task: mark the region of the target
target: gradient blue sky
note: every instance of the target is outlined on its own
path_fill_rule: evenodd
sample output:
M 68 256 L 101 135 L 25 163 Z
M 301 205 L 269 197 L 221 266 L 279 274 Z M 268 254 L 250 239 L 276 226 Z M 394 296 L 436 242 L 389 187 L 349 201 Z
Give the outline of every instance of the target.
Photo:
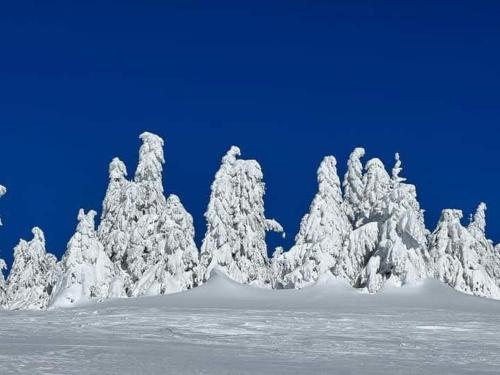
M 401 152 L 405 176 L 416 185 L 429 229 L 434 228 L 442 207 L 462 208 L 467 216 L 482 199 L 489 205 L 487 234 L 496 242 L 500 241 L 500 170 L 498 154 L 500 115 L 500 2 L 457 1 L 371 2 L 342 1 L 286 2 L 98 1 L 34 3 L 18 1 L 0 5 L 0 180 L 10 191 L 0 202 L 0 212 L 5 225 L 0 231 L 0 255 L 10 261 L 13 247 L 20 237 L 31 238 L 30 228 L 38 224 L 45 232 L 49 250 L 60 256 L 74 230 L 78 208 L 99 210 L 107 184 L 107 165 L 114 155 L 123 159 L 132 175 L 136 165 L 140 133 L 145 130 L 156 132 L 166 139 L 165 192 L 178 194 L 195 219 L 198 244 L 206 228 L 203 217 L 209 195 L 209 187 L 222 155 L 233 143 L 241 147 L 245 157 L 258 159 L 263 168 L 267 185 L 266 208 L 268 216 L 281 221 L 289 235 L 285 241 L 271 235 L 270 244 L 289 246 L 316 190 L 315 171 L 324 154 L 336 155 L 342 175 L 348 154 L 356 146 L 365 146 L 368 157 L 381 157 L 390 169 L 395 151 Z

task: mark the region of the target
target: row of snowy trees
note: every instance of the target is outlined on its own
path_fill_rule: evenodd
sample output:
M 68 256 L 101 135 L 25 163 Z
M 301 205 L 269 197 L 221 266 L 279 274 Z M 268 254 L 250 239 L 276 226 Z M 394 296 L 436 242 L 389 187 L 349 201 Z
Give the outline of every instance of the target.
M 416 188 L 401 177 L 402 168 L 398 153 L 390 175 L 380 159 L 371 159 L 363 166 L 364 149 L 356 148 L 349 157 L 347 171 L 341 184 L 337 171 L 337 160 L 332 156 L 325 157 L 317 170 L 318 191 L 302 221 L 293 247 L 287 253 L 278 247 L 270 260 L 265 239 L 267 231 L 284 232 L 278 221 L 265 218 L 264 203 L 265 188 L 261 166 L 254 160 L 243 160 L 239 148 L 233 146 L 224 156 L 211 188 L 211 194 L 206 214 L 207 230 L 199 253 L 194 240 L 193 220 L 176 195 L 165 197 L 162 180 L 164 159 L 163 140 L 158 136 L 147 132 L 142 134 L 138 165 L 133 178 L 128 180 L 126 165 L 116 157 L 109 165 L 109 183 L 104 201 L 99 228 L 95 227 L 95 211 L 79 212 L 76 230 L 61 261 L 46 251 L 44 233 L 38 228 L 33 228 L 33 240 L 21 240 L 14 250 L 14 262 L 6 282 L 0 271 L 0 305 L 12 309 L 45 309 L 52 306 L 63 307 L 112 298 L 168 294 L 192 288 L 207 281 L 216 267 L 234 281 L 266 288 L 301 288 L 314 283 L 325 273 L 330 273 L 357 288 L 364 288 L 373 294 L 387 284 L 399 286 L 433 277 L 463 292 L 486 297 L 500 298 L 500 248 L 486 238 L 485 204 L 481 203 L 466 228 L 461 223 L 462 211 L 445 209 L 434 232 L 430 233 L 425 227 L 423 213 L 417 200 Z M 0 260 L 0 270 L 5 269 L 5 262 Z M 0 197 L 7 190 L 0 185 Z

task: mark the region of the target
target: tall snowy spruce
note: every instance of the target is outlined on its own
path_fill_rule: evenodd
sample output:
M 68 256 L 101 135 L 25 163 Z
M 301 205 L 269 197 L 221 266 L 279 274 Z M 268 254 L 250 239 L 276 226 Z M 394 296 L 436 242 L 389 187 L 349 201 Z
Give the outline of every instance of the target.
M 14 262 L 7 281 L 7 293 L 6 304 L 9 309 L 30 309 L 34 310 L 47 308 L 60 273 L 58 264 L 55 256 L 46 252 L 45 247 L 45 238 L 41 229 L 34 227 L 32 231 L 34 238 L 28 242 L 21 239 L 19 243 L 14 250 Z
M 167 200 L 165 208 L 160 215 L 155 228 L 155 234 L 152 239 L 153 246 L 159 249 L 158 257 L 151 262 L 152 266 L 146 269 L 143 277 L 137 282 L 132 291 L 132 295 L 152 295 L 173 293 L 191 288 L 197 285 L 198 251 L 194 242 L 194 229 L 192 216 L 186 211 L 179 198 L 175 195 L 170 195 Z
M 6 302 L 6 282 L 4 276 L 4 270 L 7 268 L 4 260 L 0 258 L 0 308 L 4 307 L 4 306 Z M 0 185 L 0 198 L 4 195 L 6 194 L 7 190 L 3 185 Z M 2 226 L 2 222 L 0 217 L 0 226 Z
M 327 156 L 322 161 L 317 171 L 318 191 L 310 206 L 309 213 L 302 218 L 299 232 L 296 237 L 294 246 L 286 253 L 277 253 L 272 264 L 282 263 L 284 267 L 274 269 L 281 273 L 274 277 L 278 282 L 277 288 L 301 288 L 318 280 L 319 276 L 334 267 L 340 260 L 341 256 L 345 255 L 343 251 L 346 241 L 352 229 L 344 207 L 339 178 L 337 174 L 336 159 L 332 156 Z M 282 261 L 277 257 L 283 257 Z
M 427 277 L 426 261 L 428 257 L 427 248 L 427 231 L 425 227 L 423 213 L 417 200 L 416 189 L 414 185 L 404 183 L 405 179 L 399 176 L 402 169 L 399 154 L 396 154 L 396 163 L 390 178 L 381 161 L 373 158 L 367 165 L 367 172 L 365 176 L 365 192 L 363 205 L 365 221 L 376 221 L 378 225 L 378 238 L 376 247 L 361 275 L 360 285 L 366 287 L 371 292 L 377 292 L 387 281 L 396 286 L 413 283 Z
M 349 157 L 347 165 L 347 171 L 344 177 L 343 185 L 344 191 L 344 197 L 346 212 L 351 222 L 355 228 L 358 226 L 358 221 L 362 215 L 361 207 L 362 207 L 361 203 L 363 199 L 364 193 L 363 167 L 361 159 L 365 154 L 365 150 L 359 146 L 353 150 Z
M 201 249 L 199 278 L 202 282 L 208 279 L 212 270 L 216 268 L 222 271 L 229 277 L 237 282 L 250 284 L 261 287 L 270 287 L 272 277 L 270 270 L 265 239 L 267 231 L 283 232 L 283 228 L 274 220 L 265 219 L 264 210 L 264 200 L 265 187 L 261 168 L 257 161 L 238 159 L 241 154 L 239 147 L 232 146 L 223 158 L 221 166 L 211 187 L 211 193 L 208 208 L 205 214 L 207 222 L 207 231 Z
M 431 265 L 434 277 L 460 291 L 467 293 L 485 297 L 500 298 L 499 280 L 500 266 L 499 254 L 495 250 L 491 241 L 486 239 L 484 231 L 486 225 L 485 218 L 485 205 L 481 203 L 470 225 L 466 228 L 460 223 L 463 216 L 462 211 L 458 210 L 444 209 L 436 229 L 431 235 L 429 252 L 431 257 Z
M 102 243 L 107 254 L 112 261 L 124 268 L 126 266 L 120 262 L 125 259 L 125 255 L 129 242 L 131 226 L 134 220 L 135 208 L 135 185 L 126 179 L 127 171 L 125 164 L 119 158 L 114 158 L 109 166 L 109 183 L 103 203 L 101 221 L 98 230 L 98 236 Z
M 194 242 L 194 230 L 191 216 L 186 211 L 176 195 L 165 199 L 162 180 L 162 175 L 164 160 L 163 139 L 153 133 L 145 132 L 140 135 L 142 143 L 139 153 L 139 161 L 133 181 L 126 180 L 127 171 L 123 162 L 116 158 L 111 163 L 109 169 L 110 180 L 103 206 L 103 210 L 98 235 L 109 257 L 124 272 L 126 295 L 133 296 L 172 293 L 187 289 L 196 285 L 197 256 L 193 256 L 193 250 L 197 252 Z M 174 243 L 181 243 L 182 248 L 168 248 Z
M 91 210 L 87 214 L 81 209 L 78 215 L 78 224 L 75 233 L 68 243 L 66 252 L 61 262 L 61 274 L 54 290 L 50 305 L 54 307 L 69 307 L 95 300 L 101 301 L 107 298 L 119 297 L 123 296 L 123 282 L 118 268 L 111 262 L 98 238 L 96 233 L 94 220 L 96 212 Z

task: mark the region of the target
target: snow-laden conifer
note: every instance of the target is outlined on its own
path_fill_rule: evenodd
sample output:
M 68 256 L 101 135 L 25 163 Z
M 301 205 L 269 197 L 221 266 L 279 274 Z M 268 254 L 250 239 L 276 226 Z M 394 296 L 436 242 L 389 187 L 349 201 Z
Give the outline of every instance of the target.
M 207 222 L 207 230 L 201 250 L 200 269 L 200 277 L 201 281 L 207 280 L 213 268 L 218 268 L 232 279 L 238 282 L 251 284 L 259 286 L 270 286 L 271 279 L 265 239 L 266 231 L 272 230 L 282 232 L 282 227 L 276 221 L 266 219 L 264 213 L 264 196 L 265 190 L 262 171 L 257 161 L 238 159 L 241 154 L 239 148 L 233 146 L 223 158 L 221 166 L 211 187 L 211 195 L 207 211 L 205 215 Z
M 394 285 L 400 285 L 417 282 L 427 276 L 426 258 L 428 258 L 427 251 L 427 231 L 425 227 L 423 213 L 417 200 L 416 189 L 414 185 L 403 183 L 405 179 L 399 176 L 402 169 L 399 154 L 396 154 L 396 163 L 393 169 L 392 178 L 387 180 L 388 176 L 377 158 L 373 164 L 369 162 L 366 178 L 367 182 L 367 207 L 370 207 L 368 218 L 377 219 L 378 227 L 378 240 L 375 250 L 371 255 L 361 275 L 361 285 L 366 286 L 370 292 L 377 292 L 388 279 Z
M 469 232 L 477 238 L 481 239 L 485 236 L 486 224 L 486 213 L 487 207 L 485 203 L 481 202 L 478 206 L 475 213 L 471 218 L 468 228 Z
M 456 289 L 465 293 L 486 297 L 500 298 L 500 292 L 496 281 L 486 269 L 483 263 L 486 249 L 484 245 L 476 237 L 477 233 L 471 232 L 460 223 L 463 215 L 461 210 L 444 209 L 436 229 L 430 237 L 429 252 L 431 259 L 431 265 L 434 277 Z M 494 251 L 491 244 L 492 253 Z
M 163 147 L 164 143 L 163 139 L 153 133 L 145 132 L 140 135 L 142 143 L 139 153 L 139 160 L 134 179 L 134 183 L 137 195 L 135 202 L 135 211 L 134 220 L 130 229 L 130 243 L 126 255 L 126 270 L 130 276 L 129 295 L 136 295 L 140 292 L 145 291 L 143 284 L 151 278 L 149 274 L 154 266 L 161 261 L 164 256 L 164 249 L 161 243 L 162 235 L 158 235 L 159 228 L 165 226 L 165 221 L 170 219 L 163 214 L 166 208 L 166 200 L 163 192 L 162 173 L 164 161 Z
M 339 262 L 341 256 L 345 255 L 342 250 L 351 231 L 351 225 L 345 211 L 336 164 L 336 159 L 332 156 L 326 156 L 317 170 L 317 178 L 319 186 L 318 191 L 310 206 L 309 212 L 302 219 L 299 232 L 296 237 L 295 244 L 285 257 L 286 268 L 280 278 L 283 287 L 301 288 L 318 280 L 319 276 L 333 267 Z
M 500 254 L 494 246 L 493 242 L 487 238 L 486 231 L 486 211 L 487 207 L 485 203 L 481 202 L 478 206 L 467 228 L 469 232 L 474 238 L 476 241 L 473 246 L 474 246 L 478 255 L 480 264 L 484 267 L 489 276 L 495 281 L 496 285 L 500 288 Z
M 131 182 L 126 179 L 127 171 L 125 164 L 119 158 L 114 158 L 109 166 L 109 182 L 102 208 L 101 221 L 98 230 L 98 236 L 102 243 L 105 251 L 112 261 L 124 268 L 121 263 L 129 245 L 130 229 L 133 222 L 136 211 L 135 206 L 135 187 Z
M 165 205 L 166 201 L 164 193 L 162 178 L 163 164 L 165 163 L 163 147 L 164 143 L 163 139 L 157 135 L 149 132 L 143 132 L 139 138 L 143 141 L 139 151 L 139 162 L 135 173 L 134 180 L 139 187 L 140 198 L 138 200 L 138 210 L 145 214 L 157 214 L 161 212 Z
M 376 157 L 367 162 L 365 169 L 367 170 L 363 176 L 363 183 L 364 187 L 363 196 L 361 203 L 361 217 L 358 221 L 358 225 L 373 221 L 382 221 L 384 213 L 380 211 L 380 203 L 384 197 L 388 194 L 391 186 L 391 178 L 387 172 L 382 161 Z
M 344 194 L 344 199 L 346 208 L 346 212 L 353 226 L 357 228 L 357 222 L 362 218 L 362 209 L 361 205 L 364 195 L 363 166 L 360 159 L 365 155 L 365 150 L 359 146 L 353 150 L 349 157 L 347 165 L 347 171 L 345 174 L 343 182 Z
M 21 240 L 14 250 L 14 262 L 7 281 L 7 306 L 11 309 L 45 309 L 48 305 L 55 285 L 59 276 L 59 266 L 55 256 L 46 252 L 45 247 L 45 238 L 41 229 L 34 227 L 32 231 L 34 238 L 30 241 Z
M 177 196 L 170 196 L 169 201 L 165 200 L 162 178 L 164 160 L 163 139 L 155 134 L 146 132 L 139 135 L 142 142 L 139 153 L 139 161 L 133 181 L 127 180 L 126 166 L 116 157 L 111 163 L 109 170 L 110 180 L 103 206 L 103 213 L 98 233 L 106 252 L 114 263 L 124 272 L 126 294 L 130 296 L 162 294 L 180 291 L 196 285 L 195 271 L 197 263 L 196 247 L 194 243 L 194 230 L 191 216 L 185 210 Z
M 61 274 L 55 288 L 51 302 L 51 306 L 58 307 L 68 307 L 92 301 L 101 301 L 107 298 L 119 297 L 123 296 L 123 282 L 119 270 L 113 263 L 106 254 L 103 247 L 96 234 L 94 220 L 96 212 L 91 210 L 87 214 L 81 209 L 78 215 L 78 224 L 75 233 L 68 243 L 66 252 L 61 262 Z
M 194 229 L 192 216 L 186 211 L 179 198 L 173 194 L 168 197 L 165 208 L 161 214 L 152 240 L 153 246 L 159 249 L 157 257 L 146 271 L 143 276 L 134 286 L 131 292 L 132 295 L 153 295 L 173 293 L 189 289 L 197 285 L 198 252 L 194 240 Z

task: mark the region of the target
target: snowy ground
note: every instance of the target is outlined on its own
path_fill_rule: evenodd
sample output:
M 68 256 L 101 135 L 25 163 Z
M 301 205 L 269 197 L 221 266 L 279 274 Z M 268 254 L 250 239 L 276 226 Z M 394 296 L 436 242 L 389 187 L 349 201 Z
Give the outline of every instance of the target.
M 0 312 L 0 374 L 7 374 L 288 374 L 320 373 L 337 374 L 498 374 L 500 369 L 500 302 L 462 295 L 437 282 L 430 282 L 418 287 L 388 290 L 374 296 L 359 293 L 333 281 L 298 291 L 268 291 L 235 284 L 217 274 L 207 285 L 188 292 L 170 296 L 113 301 L 77 309 L 42 312 Z

